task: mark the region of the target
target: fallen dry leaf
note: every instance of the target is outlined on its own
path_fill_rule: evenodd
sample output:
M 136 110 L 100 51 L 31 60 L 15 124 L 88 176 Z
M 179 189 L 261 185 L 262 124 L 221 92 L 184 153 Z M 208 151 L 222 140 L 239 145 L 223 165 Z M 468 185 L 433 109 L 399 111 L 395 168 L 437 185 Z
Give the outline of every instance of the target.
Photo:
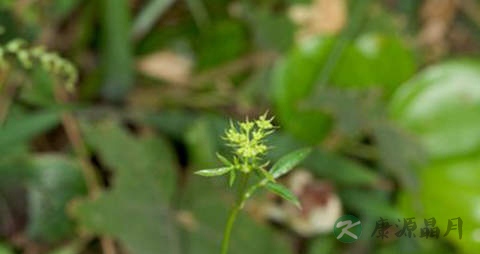
M 142 73 L 146 75 L 166 81 L 171 83 L 180 84 L 186 84 L 190 80 L 192 69 L 193 64 L 191 59 L 173 52 L 167 51 L 160 51 L 141 58 L 137 63 L 137 69 Z
M 338 34 L 347 22 L 347 6 L 345 0 L 316 0 L 310 5 L 302 5 L 298 4 L 291 7 L 289 13 L 290 18 L 301 27 L 296 37 L 300 40 L 321 34 Z

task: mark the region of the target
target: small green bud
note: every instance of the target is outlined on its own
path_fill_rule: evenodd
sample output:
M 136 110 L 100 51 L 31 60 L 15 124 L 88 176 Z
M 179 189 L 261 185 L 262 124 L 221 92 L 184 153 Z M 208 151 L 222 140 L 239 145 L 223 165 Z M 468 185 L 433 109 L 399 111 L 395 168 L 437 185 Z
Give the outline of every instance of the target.
M 247 133 L 249 133 L 252 128 L 254 127 L 254 123 L 253 122 L 249 122 L 247 118 L 246 122 L 240 123 L 241 128 Z

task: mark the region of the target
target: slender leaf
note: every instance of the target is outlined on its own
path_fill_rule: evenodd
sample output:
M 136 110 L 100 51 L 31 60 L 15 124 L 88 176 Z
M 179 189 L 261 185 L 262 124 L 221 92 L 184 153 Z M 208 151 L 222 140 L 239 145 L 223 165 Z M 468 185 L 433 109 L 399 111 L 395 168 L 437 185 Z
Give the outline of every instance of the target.
M 274 178 L 277 178 L 282 176 L 290 171 L 296 166 L 310 154 L 312 150 L 311 148 L 303 148 L 290 153 L 284 156 L 275 163 L 272 167 L 270 171 Z
M 104 78 L 103 95 L 107 98 L 114 101 L 122 100 L 134 84 L 133 59 L 132 49 L 130 39 L 130 22 L 128 0 L 104 0 L 104 22 L 103 26 L 104 32 L 103 56 L 104 72 Z
M 47 111 L 33 114 L 17 119 L 10 119 L 5 126 L 0 128 L 0 149 L 8 147 L 12 145 L 27 141 L 39 134 L 40 134 L 58 124 L 60 117 L 58 112 Z
M 141 11 L 137 17 L 134 22 L 132 32 L 133 30 L 133 37 L 136 39 L 140 38 L 148 32 L 159 18 L 162 16 L 165 11 L 175 0 L 151 0 Z
M 291 202 L 296 206 L 301 209 L 301 205 L 299 199 L 289 190 L 284 186 L 280 184 L 270 182 L 266 184 L 267 189 L 268 189 L 273 192 L 280 196 L 286 200 Z
M 229 185 L 230 187 L 233 186 L 234 182 L 236 177 L 235 170 L 231 170 L 230 172 Z
M 203 176 L 211 177 L 212 176 L 219 176 L 227 173 L 233 169 L 232 167 L 221 167 L 223 168 L 208 169 L 196 171 L 195 174 L 197 174 Z
M 220 161 L 226 165 L 231 165 L 233 164 L 229 161 L 225 157 L 218 153 L 216 153 L 217 157 Z

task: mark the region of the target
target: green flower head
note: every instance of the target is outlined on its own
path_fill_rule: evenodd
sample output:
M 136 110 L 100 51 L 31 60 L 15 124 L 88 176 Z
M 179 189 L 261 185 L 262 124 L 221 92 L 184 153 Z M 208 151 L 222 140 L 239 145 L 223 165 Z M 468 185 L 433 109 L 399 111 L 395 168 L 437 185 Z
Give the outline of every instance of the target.
M 274 131 L 270 130 L 274 128 L 271 122 L 274 118 L 268 119 L 266 118 L 267 114 L 266 113 L 257 120 L 252 122 L 247 119 L 245 122 L 238 123 L 239 128 L 232 122 L 230 122 L 230 126 L 225 132 L 224 138 L 227 142 L 229 146 L 233 147 L 235 153 L 240 159 L 247 160 L 258 160 L 260 156 L 265 154 L 268 148 L 264 143 L 264 139 Z

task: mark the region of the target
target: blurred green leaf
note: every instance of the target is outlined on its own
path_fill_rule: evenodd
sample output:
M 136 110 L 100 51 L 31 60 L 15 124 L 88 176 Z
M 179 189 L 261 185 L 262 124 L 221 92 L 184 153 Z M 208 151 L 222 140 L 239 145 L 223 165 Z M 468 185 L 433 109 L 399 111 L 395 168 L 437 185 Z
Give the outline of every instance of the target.
M 331 120 L 326 114 L 312 110 L 299 110 L 299 103 L 314 91 L 315 83 L 317 76 L 321 70 L 321 64 L 326 61 L 329 52 L 334 41 L 328 38 L 318 38 L 315 40 L 310 40 L 302 43 L 289 52 L 285 59 L 281 60 L 275 68 L 272 88 L 273 98 L 276 109 L 276 114 L 282 126 L 289 132 L 307 142 L 311 143 L 315 143 L 321 140 L 326 136 L 331 124 Z
M 328 153 L 320 150 L 314 150 L 309 158 L 305 162 L 306 167 L 312 171 L 317 176 L 329 179 L 341 185 L 374 185 L 378 183 L 379 179 L 375 172 L 359 163 L 356 162 L 332 153 Z
M 479 253 L 480 249 L 480 244 L 478 237 L 480 226 L 480 218 L 479 214 L 480 202 L 480 173 L 479 168 L 480 158 L 477 154 L 473 156 L 462 157 L 440 160 L 434 162 L 420 171 L 420 185 L 418 191 L 412 191 L 404 190 L 399 197 L 399 207 L 403 210 L 406 217 L 411 217 L 415 216 L 420 220 L 427 219 L 434 217 L 443 235 L 446 232 L 449 219 L 460 217 L 463 221 L 463 238 L 459 239 L 458 231 L 454 230 L 445 238 L 460 248 L 463 253 Z M 454 220 L 452 222 L 456 223 L 458 221 Z
M 266 188 L 276 194 L 288 201 L 292 202 L 293 204 L 299 208 L 301 208 L 301 205 L 299 200 L 289 189 L 282 185 L 277 183 L 268 182 L 266 185 Z
M 157 20 L 164 14 L 166 10 L 175 0 L 150 0 L 143 8 L 134 21 L 132 30 L 133 38 L 137 38 L 141 37 L 150 30 Z
M 6 245 L 2 243 L 0 243 L 0 254 L 14 254 L 13 250 L 9 247 Z
M 317 37 L 303 42 L 296 46 L 276 67 L 274 75 L 273 97 L 279 118 L 283 126 L 290 132 L 299 138 L 311 143 L 316 143 L 322 140 L 330 129 L 331 119 L 322 110 L 318 111 L 301 108 L 300 102 L 308 98 L 312 102 L 316 102 L 321 94 L 317 83 L 333 48 L 339 39 L 335 37 Z M 412 52 L 404 46 L 398 38 L 375 34 L 368 34 L 347 43 L 333 69 L 328 85 L 336 87 L 356 89 L 364 89 L 372 87 L 379 87 L 389 93 L 412 75 L 416 68 Z M 398 69 L 398 72 L 391 72 L 390 69 Z M 380 68 L 382 75 L 378 74 Z M 393 58 L 400 61 L 392 61 Z
M 354 87 L 358 88 L 376 86 L 381 86 L 388 94 L 402 83 L 409 79 L 414 73 L 416 69 L 416 65 L 414 55 L 412 51 L 404 45 L 403 41 L 396 37 L 373 33 L 369 33 L 361 36 L 354 41 L 345 51 L 332 74 L 332 84 L 342 87 Z
M 176 253 L 178 245 L 174 222 L 168 203 L 174 192 L 176 183 L 176 176 L 174 159 L 172 151 L 166 142 L 161 139 L 154 137 L 143 139 L 135 138 L 113 122 L 104 122 L 95 127 L 85 126 L 87 140 L 98 154 L 105 166 L 114 170 L 115 176 L 112 190 L 102 193 L 99 198 L 94 201 L 85 201 L 76 205 L 75 215 L 86 228 L 96 233 L 110 235 L 121 241 L 130 252 L 142 254 L 155 253 Z
M 231 152 L 226 150 L 221 138 L 227 125 L 227 120 L 214 115 L 205 115 L 192 123 L 184 134 L 184 140 L 187 147 L 187 150 L 189 161 L 192 167 L 196 169 L 203 168 L 209 168 L 221 166 L 215 152 L 219 151 L 224 154 L 228 154 Z
M 49 242 L 55 242 L 73 236 L 74 230 L 74 226 L 73 221 L 66 215 L 66 205 L 74 198 L 86 196 L 86 188 L 81 171 L 78 164 L 70 159 L 59 155 L 50 154 L 38 156 L 33 159 L 32 166 L 35 171 L 35 176 L 29 185 L 29 222 L 27 230 L 30 237 L 34 239 Z
M 416 180 L 412 170 L 423 165 L 428 161 L 426 158 L 426 154 L 421 145 L 416 142 L 416 140 L 409 136 L 402 130 L 390 124 L 384 123 L 378 123 L 374 126 L 373 133 L 374 137 L 377 143 L 380 164 L 389 172 L 393 174 L 405 187 L 414 187 Z
M 149 114 L 145 114 L 141 119 L 154 128 L 159 131 L 165 134 L 178 140 L 182 139 L 185 133 L 192 125 L 198 117 L 195 113 L 179 110 L 171 110 L 165 111 L 155 114 L 151 113 Z
M 50 5 L 50 10 L 56 18 L 61 19 L 62 19 L 68 16 L 74 9 L 76 7 L 81 3 L 81 0 L 55 0 Z
M 286 174 L 303 161 L 308 156 L 309 156 L 312 150 L 311 148 L 303 148 L 290 153 L 286 155 L 281 158 L 274 164 L 270 170 L 270 172 L 273 176 L 274 178 L 278 178 Z
M 255 7 L 250 7 L 248 12 L 249 16 L 247 18 L 253 32 L 254 40 L 256 44 L 260 48 L 282 52 L 286 51 L 293 44 L 294 34 L 294 25 L 286 15 L 273 14 L 271 10 L 264 8 L 259 9 L 256 5 Z
M 397 210 L 391 202 L 389 198 L 390 193 L 382 191 L 372 190 L 363 190 L 355 189 L 351 188 L 340 191 L 340 196 L 345 205 L 348 209 L 360 214 L 363 216 L 367 216 L 372 217 L 378 220 L 379 217 L 399 219 L 397 218 L 403 218 L 402 213 Z
M 310 247 L 309 254 L 331 254 L 336 253 L 335 250 L 336 250 L 335 245 L 336 244 L 338 240 L 336 239 L 332 236 L 321 236 L 314 239 Z
M 29 103 L 43 106 L 55 104 L 55 98 L 53 90 L 54 85 L 53 84 L 52 79 L 49 73 L 42 68 L 34 68 L 32 72 L 32 76 L 33 84 L 28 86 L 24 86 L 21 92 L 21 99 Z
M 104 68 L 103 92 L 103 96 L 111 100 L 116 101 L 122 100 L 130 90 L 134 83 L 134 74 L 133 51 L 131 41 L 131 34 L 129 1 L 125 0 L 103 0 L 103 53 L 102 59 Z
M 8 149 L 12 146 L 23 142 L 27 142 L 31 139 L 44 132 L 50 129 L 59 123 L 60 117 L 60 112 L 56 111 L 43 111 L 41 112 L 33 113 L 17 118 L 9 118 L 4 126 L 0 128 L 0 150 Z
M 401 86 L 394 96 L 390 106 L 390 115 L 397 122 L 418 136 L 430 155 L 434 158 L 442 158 L 478 152 L 480 147 L 480 119 L 477 117 L 480 113 L 480 66 L 479 61 L 467 60 L 457 60 L 443 63 L 432 66 L 421 72 L 410 81 Z
M 47 254 L 78 254 L 79 252 L 76 246 L 66 246 L 50 252 Z
M 245 28 L 240 23 L 229 20 L 225 20 L 214 23 L 208 30 L 204 31 L 197 42 L 197 69 L 203 69 L 210 68 L 234 59 L 247 51 L 247 41 Z

